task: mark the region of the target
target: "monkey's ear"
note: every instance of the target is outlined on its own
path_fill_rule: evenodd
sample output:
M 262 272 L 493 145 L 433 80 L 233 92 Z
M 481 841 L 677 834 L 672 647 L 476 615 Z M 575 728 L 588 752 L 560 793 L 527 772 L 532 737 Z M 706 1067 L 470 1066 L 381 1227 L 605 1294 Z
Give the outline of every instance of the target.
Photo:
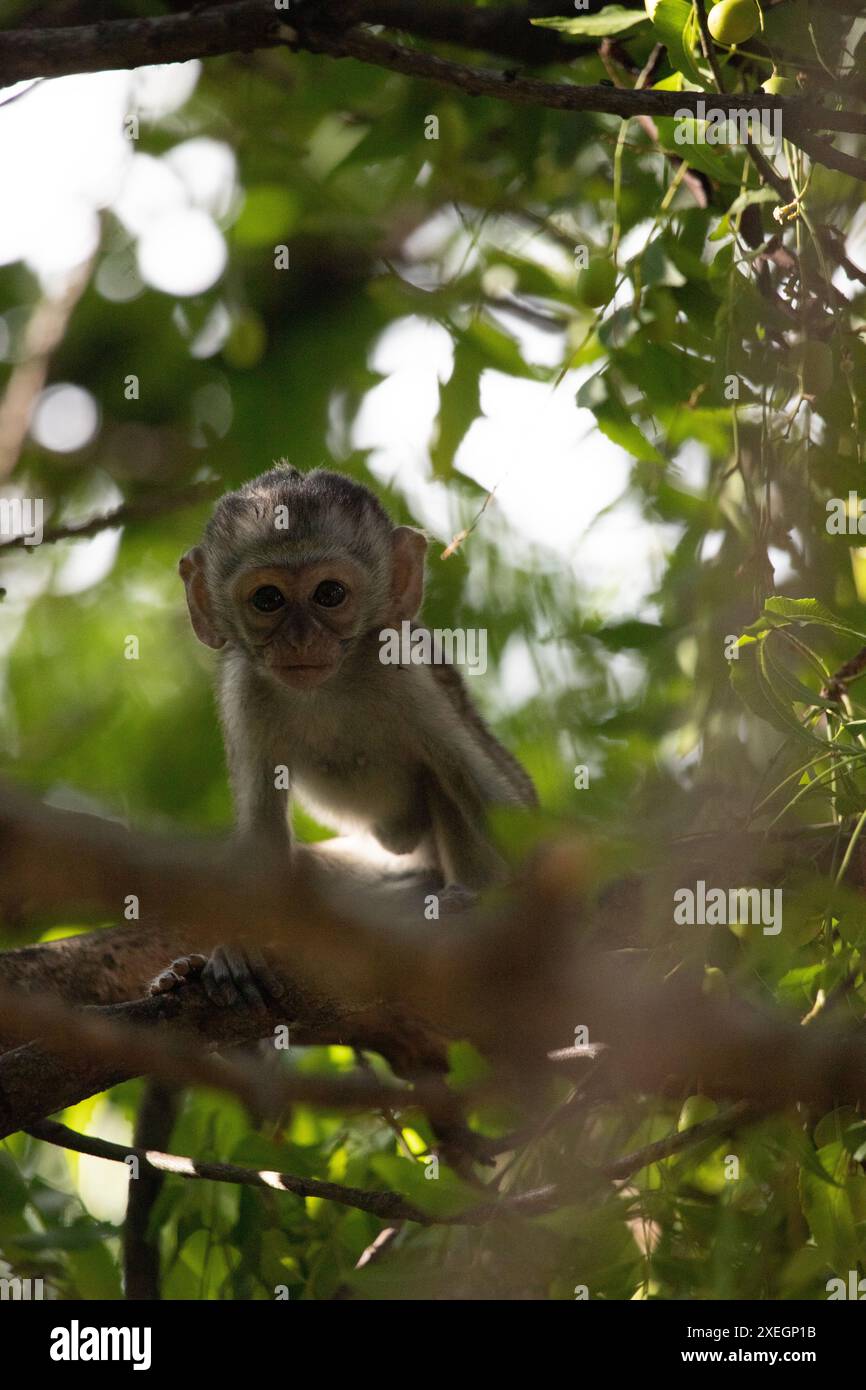
M 225 640 L 215 629 L 203 566 L 204 555 L 200 547 L 195 547 L 184 555 L 179 562 L 179 572 L 184 583 L 188 607 L 194 632 L 200 641 L 211 648 L 218 649 L 225 645 Z
M 407 526 L 395 527 L 392 535 L 393 553 L 392 588 L 391 595 L 393 616 L 400 620 L 414 618 L 422 603 L 424 587 L 424 563 L 427 547 L 427 538 L 417 529 Z

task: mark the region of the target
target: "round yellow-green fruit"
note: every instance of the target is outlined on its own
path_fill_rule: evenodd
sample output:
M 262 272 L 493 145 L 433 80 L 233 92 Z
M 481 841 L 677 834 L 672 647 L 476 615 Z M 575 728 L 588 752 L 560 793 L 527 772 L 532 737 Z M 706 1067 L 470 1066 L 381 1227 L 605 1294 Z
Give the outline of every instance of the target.
M 682 1132 L 701 1122 L 711 1118 L 717 1113 L 718 1107 L 716 1102 L 705 1096 L 698 1094 L 687 1097 L 683 1105 L 678 1121 L 677 1128 L 678 1132 Z
M 612 263 L 602 259 L 593 259 L 587 267 L 580 272 L 577 283 L 577 296 L 582 304 L 595 308 L 603 306 L 612 298 L 616 287 L 616 272 Z
M 799 89 L 796 82 L 793 78 L 783 76 L 774 70 L 771 76 L 762 83 L 762 88 L 766 93 L 784 96 L 798 95 Z
M 717 42 L 726 46 L 740 44 L 751 38 L 760 28 L 760 10 L 756 0 L 719 0 L 708 13 L 708 25 L 710 33 Z
M 798 348 L 795 361 L 801 389 L 803 393 L 812 396 L 819 396 L 830 390 L 834 381 L 834 363 L 832 350 L 829 344 L 819 340 L 806 340 Z

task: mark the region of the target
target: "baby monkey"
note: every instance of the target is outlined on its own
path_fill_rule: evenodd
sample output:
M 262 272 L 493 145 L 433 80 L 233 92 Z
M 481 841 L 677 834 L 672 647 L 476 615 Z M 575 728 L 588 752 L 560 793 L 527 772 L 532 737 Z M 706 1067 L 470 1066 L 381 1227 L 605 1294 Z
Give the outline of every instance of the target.
M 291 852 L 289 797 L 296 796 L 323 823 L 344 831 L 368 830 L 386 850 L 401 855 L 420 850 L 446 885 L 440 899 L 447 911 L 502 876 L 505 868 L 486 831 L 486 811 L 492 804 L 535 805 L 535 789 L 527 773 L 495 737 L 476 710 L 459 673 L 449 665 L 389 665 L 380 660 L 382 630 L 415 619 L 423 599 L 426 538 L 415 528 L 393 524 L 374 494 L 345 475 L 320 469 L 304 473 L 284 463 L 221 498 L 200 543 L 179 561 L 192 624 L 199 641 L 221 651 L 218 681 L 220 711 L 239 834 Z M 203 967 L 203 981 L 210 997 L 223 1004 L 279 996 L 280 986 L 261 953 L 229 945 L 217 949 Z M 172 988 L 181 976 L 201 968 L 202 957 L 177 962 L 152 988 Z

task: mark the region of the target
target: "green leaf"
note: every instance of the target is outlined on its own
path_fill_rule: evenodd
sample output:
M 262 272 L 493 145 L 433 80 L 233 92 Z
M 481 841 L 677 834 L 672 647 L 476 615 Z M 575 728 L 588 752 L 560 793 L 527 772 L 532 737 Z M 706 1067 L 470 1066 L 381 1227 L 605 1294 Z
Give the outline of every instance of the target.
M 664 465 L 665 459 L 634 423 L 625 405 L 603 373 L 599 373 L 583 384 L 577 394 L 577 404 L 592 411 L 602 432 L 613 442 L 618 444 L 637 460 Z
M 290 190 L 281 185 L 261 184 L 247 189 L 242 209 L 232 231 L 233 239 L 238 245 L 246 247 L 270 246 L 291 232 L 296 222 L 299 210 L 295 196 Z
M 866 642 L 866 633 L 852 627 L 838 618 L 818 600 L 811 598 L 793 599 L 782 596 L 773 596 L 765 601 L 764 607 L 761 617 L 745 631 L 750 634 L 758 634 L 773 628 L 784 627 L 794 622 L 802 624 L 814 624 L 828 627 L 836 631 L 859 638 L 862 642 Z
M 706 123 L 697 121 L 692 116 L 678 119 L 671 116 L 655 118 L 660 141 L 665 149 L 685 160 L 690 167 L 700 171 L 718 183 L 738 185 L 742 180 L 742 160 L 730 154 L 717 153 L 717 147 L 708 146 L 702 138 L 702 128 Z
M 686 284 L 686 277 L 682 275 L 666 253 L 662 239 L 656 239 L 648 247 L 641 261 L 641 272 L 644 284 L 648 287 L 663 285 L 676 288 Z
M 648 20 L 648 14 L 618 5 L 609 5 L 596 13 L 578 17 L 562 17 L 531 19 L 530 23 L 538 27 L 542 27 L 573 35 L 605 36 L 617 34 Z
M 826 751 L 826 743 L 812 735 L 797 718 L 792 708 L 777 693 L 769 676 L 766 653 L 767 634 L 763 633 L 755 637 L 747 635 L 738 644 L 740 656 L 730 663 L 730 674 L 733 687 L 746 706 L 760 718 L 788 736 L 792 735 L 812 746 L 817 745 Z
M 464 436 L 473 422 L 480 414 L 480 376 L 487 363 L 487 356 L 468 338 L 455 343 L 453 371 L 447 383 L 440 385 L 440 404 L 436 439 L 430 450 L 435 475 L 443 479 L 454 472 L 454 457 Z
M 846 1189 L 842 1184 L 848 1173 L 849 1156 L 841 1141 L 819 1148 L 818 1157 L 823 1167 L 833 1178 L 832 1184 L 817 1178 L 813 1172 L 802 1172 L 800 1178 L 800 1193 L 802 1208 L 815 1243 L 833 1270 L 838 1273 L 856 1268 L 858 1257 L 858 1245 L 850 1199 Z
M 431 1215 L 445 1218 L 457 1215 L 471 1207 L 479 1204 L 479 1193 L 446 1167 L 440 1165 L 438 1178 L 426 1177 L 427 1164 L 422 1160 L 417 1162 L 399 1156 L 379 1154 L 371 1159 L 371 1167 L 390 1189 L 404 1197 L 420 1210 Z
M 693 15 L 692 6 L 684 0 L 659 0 L 652 14 L 652 25 L 666 49 L 671 64 L 691 82 L 707 90 L 707 85 L 695 64 L 690 52 Z

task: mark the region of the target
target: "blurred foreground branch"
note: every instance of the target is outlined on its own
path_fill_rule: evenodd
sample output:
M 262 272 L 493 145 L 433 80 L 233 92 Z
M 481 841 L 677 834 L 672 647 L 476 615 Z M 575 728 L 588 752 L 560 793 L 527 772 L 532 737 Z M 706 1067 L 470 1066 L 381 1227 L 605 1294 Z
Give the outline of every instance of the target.
M 507 1087 L 518 1077 L 529 1093 L 553 1073 L 548 1053 L 586 1025 L 592 1041 L 603 1041 L 606 1085 L 652 1095 L 702 1091 L 775 1108 L 800 1100 L 818 1104 L 866 1101 L 866 1047 L 859 1036 L 822 1014 L 807 1028 L 781 1011 L 762 1010 L 745 1001 L 705 996 L 698 977 L 685 967 L 666 977 L 650 955 L 589 950 L 581 944 L 588 851 L 579 841 L 552 846 L 529 865 L 506 902 L 489 911 L 425 924 L 422 915 L 388 915 L 353 889 L 351 910 L 318 882 L 311 862 L 250 864 L 250 856 L 224 845 L 130 834 L 115 824 L 48 808 L 7 789 L 0 794 L 0 897 L 55 912 L 61 921 L 85 907 L 111 917 L 131 890 L 141 898 L 142 923 L 0 954 L 0 986 L 26 993 L 53 991 L 68 1002 L 108 1002 L 131 984 L 132 967 L 154 973 L 179 951 L 247 935 L 278 942 L 287 995 L 269 1015 L 221 1009 L 209 1004 L 196 988 L 101 1011 L 111 1021 L 176 1030 L 213 1042 L 238 1042 L 270 1032 L 278 1021 L 293 1024 L 293 1042 L 340 1040 L 392 1057 L 410 1073 L 443 1073 L 445 1037 L 469 1038 L 489 1059 Z M 6 1109 L 4 1130 L 66 1105 L 154 1062 L 153 1045 L 132 1037 L 126 1060 L 46 1018 L 33 1033 L 49 1037 L 47 1048 L 20 1047 L 3 1058 L 0 1087 Z M 9 1004 L 14 1042 L 22 1033 Z M 163 1079 L 173 1079 L 161 1048 Z M 586 1069 L 586 1059 L 556 1064 Z M 140 994 L 143 981 L 120 997 Z M 75 1060 L 76 1041 L 88 1056 Z

